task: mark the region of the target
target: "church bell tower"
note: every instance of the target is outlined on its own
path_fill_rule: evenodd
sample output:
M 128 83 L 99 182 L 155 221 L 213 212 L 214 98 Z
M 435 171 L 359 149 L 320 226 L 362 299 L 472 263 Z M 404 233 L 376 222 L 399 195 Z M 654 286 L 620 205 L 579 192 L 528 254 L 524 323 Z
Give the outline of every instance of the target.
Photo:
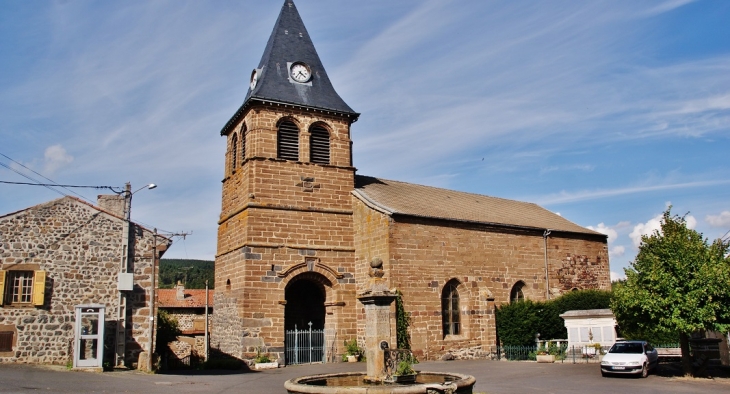
M 359 117 L 340 97 L 334 89 L 292 0 L 285 0 L 259 64 L 250 74 L 249 88 L 243 103 L 221 130 L 227 144 L 217 244 L 214 315 L 211 347 L 238 358 L 249 358 L 260 350 L 284 357 L 285 330 L 311 328 L 334 332 L 338 338 L 355 336 L 354 325 L 345 323 L 355 318 L 355 306 L 342 300 L 354 296 L 354 244 L 351 191 L 354 187 L 355 170 L 352 165 L 350 127 Z

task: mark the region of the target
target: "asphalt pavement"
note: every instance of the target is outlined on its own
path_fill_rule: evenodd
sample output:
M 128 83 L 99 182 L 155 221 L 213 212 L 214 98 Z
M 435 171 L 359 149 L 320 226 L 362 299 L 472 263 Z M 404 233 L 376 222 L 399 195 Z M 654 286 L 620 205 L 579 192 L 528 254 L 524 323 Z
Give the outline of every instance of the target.
M 134 371 L 118 371 L 99 373 L 70 371 L 63 367 L 0 364 L 0 393 L 172 393 L 176 394 L 197 393 L 287 393 L 283 386 L 286 380 L 299 376 L 326 373 L 364 371 L 365 363 L 336 363 L 290 366 L 273 370 L 240 372 L 220 371 L 191 371 L 161 374 L 150 374 Z M 725 377 L 705 378 L 686 378 L 677 376 L 677 369 L 670 365 L 660 365 L 660 369 L 645 379 L 622 377 L 602 378 L 597 364 L 568 363 L 540 364 L 533 362 L 521 362 L 470 360 L 467 361 L 423 362 L 417 365 L 415 369 L 425 371 L 454 372 L 476 376 L 475 393 L 592 393 L 730 393 L 730 380 L 726 369 L 714 370 L 716 374 Z

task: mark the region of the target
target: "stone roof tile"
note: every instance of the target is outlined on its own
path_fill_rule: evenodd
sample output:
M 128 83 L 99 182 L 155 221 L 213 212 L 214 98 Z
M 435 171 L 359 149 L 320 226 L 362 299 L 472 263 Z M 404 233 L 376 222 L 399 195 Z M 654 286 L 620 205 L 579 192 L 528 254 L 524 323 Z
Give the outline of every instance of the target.
M 523 202 L 488 196 L 408 183 L 364 176 L 356 176 L 354 195 L 373 208 L 391 216 L 400 215 L 458 221 L 501 226 L 580 233 L 594 235 L 604 235 L 578 225 L 533 203 Z

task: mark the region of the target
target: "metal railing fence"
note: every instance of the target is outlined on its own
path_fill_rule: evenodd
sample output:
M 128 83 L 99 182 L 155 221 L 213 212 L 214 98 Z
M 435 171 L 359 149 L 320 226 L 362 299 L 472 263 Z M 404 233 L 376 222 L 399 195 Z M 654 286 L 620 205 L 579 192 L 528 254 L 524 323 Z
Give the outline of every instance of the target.
M 307 330 L 297 330 L 296 325 L 294 330 L 285 331 L 285 356 L 287 365 L 325 362 L 325 330 L 312 330 L 311 328 Z

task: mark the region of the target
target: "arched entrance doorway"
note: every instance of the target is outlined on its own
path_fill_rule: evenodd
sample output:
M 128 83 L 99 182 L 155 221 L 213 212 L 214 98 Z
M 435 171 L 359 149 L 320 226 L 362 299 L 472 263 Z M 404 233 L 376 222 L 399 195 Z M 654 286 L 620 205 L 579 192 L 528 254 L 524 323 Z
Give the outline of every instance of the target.
M 298 364 L 324 361 L 325 341 L 324 329 L 326 312 L 325 307 L 327 279 L 319 274 L 311 273 L 304 273 L 292 279 L 285 288 L 285 350 L 287 364 Z
M 285 307 L 285 330 L 294 330 L 296 328 L 300 330 L 309 329 L 308 323 L 312 322 L 312 329 L 323 329 L 325 321 L 325 291 L 321 284 L 305 278 L 302 278 L 288 284 L 285 291 L 286 306 Z

